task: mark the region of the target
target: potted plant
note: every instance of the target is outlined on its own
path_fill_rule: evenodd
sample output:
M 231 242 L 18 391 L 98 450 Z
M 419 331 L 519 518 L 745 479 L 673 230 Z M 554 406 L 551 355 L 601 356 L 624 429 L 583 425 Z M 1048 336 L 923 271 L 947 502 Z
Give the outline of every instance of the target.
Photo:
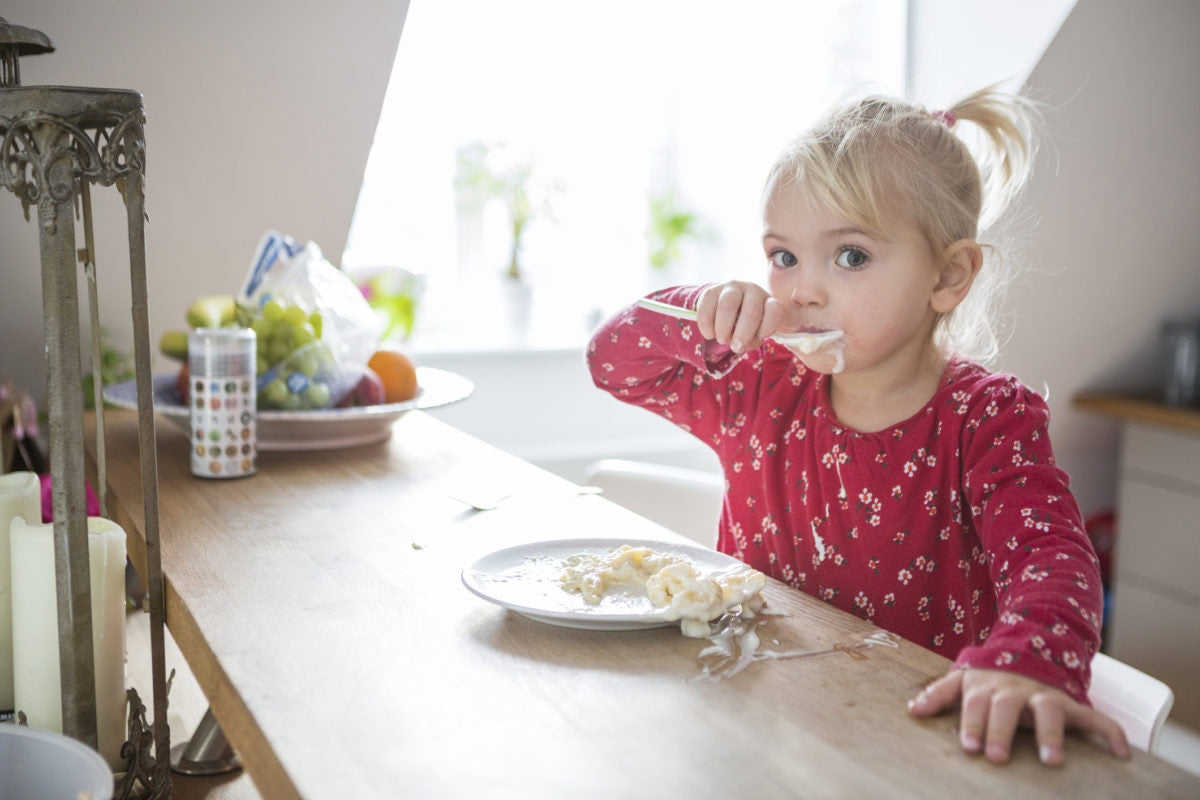
M 510 239 L 508 263 L 504 271 L 505 277 L 520 281 L 523 277 L 521 257 L 524 237 L 531 222 L 537 217 L 549 214 L 550 209 L 548 196 L 539 197 L 541 187 L 535 185 L 533 156 L 506 159 L 502 146 L 492 146 L 476 141 L 458 148 L 455 187 L 468 202 L 481 205 L 489 200 L 499 200 L 504 204 L 509 222 Z
M 699 241 L 705 237 L 700 216 L 681 204 L 673 191 L 666 191 L 649 196 L 649 226 L 647 232 L 650 267 L 656 271 L 665 271 L 680 261 L 683 255 L 682 246 L 687 240 Z

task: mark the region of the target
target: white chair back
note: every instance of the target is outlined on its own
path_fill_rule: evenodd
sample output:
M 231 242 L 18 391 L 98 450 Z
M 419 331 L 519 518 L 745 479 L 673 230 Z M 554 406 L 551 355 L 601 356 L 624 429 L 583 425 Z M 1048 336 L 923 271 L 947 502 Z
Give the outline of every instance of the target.
M 1172 690 L 1163 682 L 1123 662 L 1099 652 L 1092 661 L 1092 680 L 1088 695 L 1095 708 L 1115 720 L 1122 726 L 1131 745 L 1149 753 L 1156 753 L 1161 732 L 1173 704 L 1174 696 Z
M 724 495 L 724 478 L 718 474 L 694 469 L 618 459 L 604 459 L 590 464 L 586 472 L 586 482 L 601 488 L 607 498 L 671 530 L 709 547 L 716 545 L 717 527 Z

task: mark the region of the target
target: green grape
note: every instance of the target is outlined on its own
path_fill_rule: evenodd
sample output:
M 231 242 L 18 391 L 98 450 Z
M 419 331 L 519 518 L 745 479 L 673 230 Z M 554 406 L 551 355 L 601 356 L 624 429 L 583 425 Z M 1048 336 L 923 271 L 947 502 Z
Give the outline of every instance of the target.
M 314 381 L 309 385 L 305 391 L 304 398 L 309 406 L 313 408 L 322 408 L 328 405 L 331 396 L 329 387 L 325 383 Z
M 298 306 L 290 306 L 284 309 L 283 320 L 294 328 L 308 321 L 308 315 L 302 307 Z
M 277 322 L 283 318 L 284 314 L 284 307 L 278 300 L 270 299 L 263 304 L 261 312 L 262 318 L 272 323 Z
M 264 342 L 269 338 L 275 324 L 269 322 L 265 317 L 261 317 L 254 320 L 249 326 L 254 332 L 259 342 Z
M 289 344 L 272 337 L 267 344 L 266 354 L 268 361 L 272 364 L 276 364 L 285 359 L 291 350 Z
M 288 387 L 283 380 L 277 378 L 269 383 L 265 388 L 262 393 L 265 400 L 272 406 L 281 406 L 286 400 L 289 395 Z
M 323 324 L 322 315 L 316 311 L 309 313 L 302 306 L 288 303 L 277 298 L 271 298 L 262 304 L 257 316 L 246 320 L 257 336 L 258 356 L 256 366 L 257 374 L 265 384 L 258 397 L 259 407 L 286 410 L 328 407 L 333 393 L 328 382 L 337 365 L 330 346 L 321 339 Z
M 293 327 L 285 320 L 281 320 L 272 331 L 271 335 L 271 339 L 287 346 L 289 350 L 293 347 L 295 343 Z
M 317 339 L 317 335 L 313 326 L 309 322 L 305 321 L 296 327 L 293 333 L 293 340 L 298 348 L 306 345 Z
M 309 378 L 315 377 L 319 368 L 319 360 L 317 355 L 311 347 L 304 350 L 295 351 L 291 359 L 290 364 L 292 368 Z

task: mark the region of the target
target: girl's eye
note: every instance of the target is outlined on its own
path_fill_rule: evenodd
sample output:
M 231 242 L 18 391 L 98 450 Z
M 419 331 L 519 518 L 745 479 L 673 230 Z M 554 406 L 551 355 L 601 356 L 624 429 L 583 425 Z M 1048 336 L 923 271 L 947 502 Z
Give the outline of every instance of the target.
M 788 268 L 796 266 L 798 261 L 794 254 L 785 250 L 776 250 L 770 254 L 770 260 L 772 265 L 777 268 Z
M 853 247 L 847 247 L 840 250 L 835 259 L 835 263 L 842 268 L 853 270 L 862 269 L 866 264 L 868 260 L 867 254 L 861 250 Z

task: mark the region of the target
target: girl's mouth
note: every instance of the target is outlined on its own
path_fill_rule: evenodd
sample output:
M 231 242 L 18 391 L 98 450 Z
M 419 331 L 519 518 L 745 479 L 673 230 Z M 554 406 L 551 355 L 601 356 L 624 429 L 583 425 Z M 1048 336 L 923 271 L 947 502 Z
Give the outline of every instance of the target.
M 842 330 L 826 330 L 822 331 L 801 331 L 790 333 L 776 333 L 769 337 L 784 346 L 804 354 L 810 354 L 824 346 L 842 338 L 844 334 Z

